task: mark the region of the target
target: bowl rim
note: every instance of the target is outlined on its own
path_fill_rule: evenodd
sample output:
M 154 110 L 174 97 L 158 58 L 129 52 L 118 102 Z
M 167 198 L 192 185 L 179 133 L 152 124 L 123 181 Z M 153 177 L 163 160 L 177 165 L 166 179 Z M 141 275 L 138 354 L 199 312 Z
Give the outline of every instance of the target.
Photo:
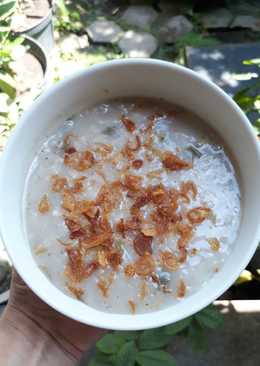
M 178 321 L 199 311 L 206 306 L 211 303 L 230 287 L 248 263 L 257 247 L 260 236 L 260 225 L 254 230 L 254 238 L 247 247 L 247 252 L 243 259 L 224 283 L 219 284 L 214 294 L 199 299 L 198 303 L 193 302 L 191 308 L 184 310 L 177 314 L 173 312 L 168 311 L 172 306 L 160 310 L 142 314 L 113 314 L 94 309 L 84 304 L 85 307 L 94 311 L 87 310 L 98 316 L 87 318 L 79 315 L 68 306 L 64 307 L 62 301 L 57 302 L 39 288 L 31 277 L 24 269 L 23 265 L 16 255 L 12 244 L 8 239 L 8 232 L 3 222 L 7 222 L 1 209 L 0 211 L 0 231 L 8 253 L 17 271 L 34 293 L 50 306 L 59 312 L 77 321 L 97 327 L 118 330 L 136 330 L 154 328 L 162 326 Z M 156 66 L 170 69 L 176 72 L 181 73 L 196 80 L 202 84 L 207 88 L 212 88 L 222 97 L 224 102 L 230 105 L 234 111 L 238 114 L 247 134 L 254 146 L 258 161 L 260 162 L 260 147 L 249 121 L 237 105 L 228 95 L 212 82 L 200 76 L 195 72 L 185 67 L 161 60 L 141 59 L 129 59 L 108 61 L 91 67 L 85 70 L 81 70 L 68 76 L 64 79 L 44 92 L 22 116 L 18 124 L 8 142 L 5 150 L 1 159 L 0 180 L 0 198 L 3 193 L 2 181 L 4 176 L 4 172 L 8 170 L 8 163 L 19 137 L 20 132 L 31 115 L 37 111 L 38 107 L 53 95 L 57 94 L 62 89 L 72 81 L 98 71 L 124 65 L 135 65 L 139 64 Z M 61 300 L 69 297 L 55 287 L 60 294 L 58 296 Z

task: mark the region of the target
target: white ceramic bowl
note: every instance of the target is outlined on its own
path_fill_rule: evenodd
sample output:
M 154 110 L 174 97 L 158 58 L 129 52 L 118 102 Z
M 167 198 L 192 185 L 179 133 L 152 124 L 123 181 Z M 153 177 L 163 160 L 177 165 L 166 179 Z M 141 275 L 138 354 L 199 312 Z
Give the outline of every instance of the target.
M 216 86 L 188 69 L 167 62 L 143 59 L 113 61 L 98 65 L 73 75 L 55 85 L 35 101 L 19 122 L 11 138 L 1 160 L 0 185 L 0 226 L 3 239 L 14 265 L 21 276 L 31 289 L 48 304 L 65 315 L 86 324 L 111 329 L 133 330 L 157 327 L 180 320 L 200 310 L 222 294 L 236 279 L 247 264 L 254 253 L 260 237 L 260 197 L 259 193 L 260 181 L 260 153 L 259 144 L 246 117 L 232 100 Z M 25 180 L 28 170 L 36 151 L 47 132 L 55 129 L 61 120 L 69 117 L 80 109 L 109 98 L 124 96 L 160 97 L 190 109 L 201 117 L 223 137 L 236 160 L 239 172 L 242 195 L 242 206 L 243 214 L 239 234 L 232 253 L 219 273 L 215 274 L 212 279 L 195 294 L 166 309 L 150 313 L 133 315 L 111 314 L 96 310 L 62 293 L 45 277 L 33 259 L 23 225 L 22 202 Z

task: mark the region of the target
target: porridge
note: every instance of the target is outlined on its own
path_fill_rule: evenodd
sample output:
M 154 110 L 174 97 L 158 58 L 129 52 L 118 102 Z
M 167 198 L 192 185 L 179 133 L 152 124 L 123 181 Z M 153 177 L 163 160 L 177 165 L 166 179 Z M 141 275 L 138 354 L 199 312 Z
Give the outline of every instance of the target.
M 154 311 L 171 305 L 195 293 L 209 281 L 221 268 L 231 252 L 238 232 L 240 220 L 240 193 L 235 171 L 221 139 L 194 114 L 177 106 L 153 99 L 134 98 L 113 100 L 92 107 L 64 122 L 54 134 L 46 138 L 33 161 L 28 175 L 24 197 L 24 218 L 26 231 L 36 263 L 55 286 L 67 294 L 97 309 L 114 313 L 141 313 Z

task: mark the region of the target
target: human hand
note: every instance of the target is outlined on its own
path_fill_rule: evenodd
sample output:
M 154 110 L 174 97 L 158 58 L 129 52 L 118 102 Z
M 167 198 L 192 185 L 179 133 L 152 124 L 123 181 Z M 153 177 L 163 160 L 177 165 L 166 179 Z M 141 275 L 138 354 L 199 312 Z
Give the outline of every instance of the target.
M 33 344 L 42 340 L 53 350 L 57 349 L 58 353 L 64 354 L 72 363 L 64 363 L 58 355 L 59 363 L 51 363 L 54 365 L 64 364 L 72 365 L 77 363 L 80 359 L 83 352 L 92 346 L 95 342 L 104 332 L 103 330 L 91 327 L 67 318 L 50 307 L 34 294 L 27 286 L 14 270 L 13 274 L 9 301 L 6 309 L 0 323 L 0 329 L 12 329 L 11 334 L 18 334 L 21 339 L 21 334 L 26 338 L 28 342 Z M 32 363 L 32 365 L 47 365 L 47 363 L 41 363 Z M 0 334 L 0 350 L 1 348 L 1 332 Z M 2 360 L 0 352 L 0 361 Z M 14 362 L 12 365 L 16 365 Z

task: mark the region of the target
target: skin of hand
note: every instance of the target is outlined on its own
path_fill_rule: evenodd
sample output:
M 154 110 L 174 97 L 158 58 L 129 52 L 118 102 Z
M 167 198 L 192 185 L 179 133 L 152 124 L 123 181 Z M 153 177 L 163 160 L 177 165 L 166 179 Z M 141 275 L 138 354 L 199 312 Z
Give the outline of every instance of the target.
M 59 313 L 50 307 L 34 294 L 27 286 L 14 270 L 12 277 L 12 281 L 9 301 L 0 321 L 0 365 L 16 366 L 24 364 L 29 366 L 56 365 L 68 366 L 77 364 L 81 358 L 84 351 L 89 349 L 105 331 L 101 329 L 88 326 L 68 318 Z

